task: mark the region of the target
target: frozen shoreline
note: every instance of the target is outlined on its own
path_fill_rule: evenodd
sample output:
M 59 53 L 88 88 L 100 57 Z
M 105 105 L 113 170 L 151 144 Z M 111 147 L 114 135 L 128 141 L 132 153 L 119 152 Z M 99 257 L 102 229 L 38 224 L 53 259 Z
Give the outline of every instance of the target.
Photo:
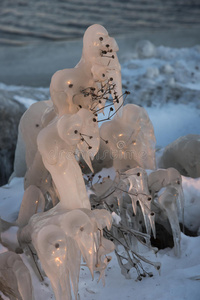
M 65 68 L 72 68 L 77 64 L 80 59 L 82 50 L 82 39 L 77 39 L 77 40 L 54 42 L 31 43 L 24 46 L 0 46 L 0 59 L 1 63 L 0 76 L 0 82 L 10 85 L 19 85 L 37 87 L 48 87 L 50 83 L 51 77 L 57 70 Z M 199 33 L 200 29 L 198 27 L 194 28 L 174 29 L 173 31 L 168 29 L 135 29 L 134 33 L 114 36 L 118 42 L 119 48 L 118 54 L 120 62 L 122 62 L 126 59 L 128 59 L 138 41 L 143 40 L 149 40 L 157 46 L 163 45 L 165 46 L 178 48 L 191 47 L 200 44 L 200 37 Z

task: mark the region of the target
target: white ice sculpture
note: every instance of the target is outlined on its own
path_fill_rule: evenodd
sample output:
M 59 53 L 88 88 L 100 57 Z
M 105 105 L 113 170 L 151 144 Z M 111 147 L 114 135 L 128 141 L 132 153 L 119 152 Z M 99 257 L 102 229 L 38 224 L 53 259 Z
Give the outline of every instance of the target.
M 114 163 L 114 167 L 119 170 L 126 169 L 134 168 L 138 166 L 147 169 L 155 169 L 155 139 L 153 127 L 151 122 L 144 108 L 138 106 L 133 104 L 128 104 L 123 107 L 122 117 L 119 117 L 117 114 L 111 121 L 103 123 L 100 129 L 100 136 L 105 140 L 109 141 L 107 146 L 109 147 Z
M 26 111 L 21 120 L 19 128 L 20 136 L 22 135 L 26 151 L 26 158 L 27 170 L 25 178 L 25 189 L 30 185 L 35 185 L 40 188 L 44 196 L 49 193 L 54 205 L 57 203 L 58 194 L 51 180 L 51 176 L 48 175 L 48 170 L 44 167 L 42 158 L 37 146 L 36 140 L 39 132 L 55 119 L 65 114 L 69 115 L 77 113 L 82 107 L 92 112 L 96 119 L 99 112 L 103 110 L 106 101 L 113 103 L 118 114 L 122 114 L 122 105 L 123 103 L 120 65 L 117 56 L 118 47 L 116 41 L 108 35 L 108 33 L 104 27 L 96 24 L 91 26 L 86 30 L 83 41 L 83 50 L 81 59 L 75 68 L 57 71 L 52 77 L 50 88 L 51 99 L 47 101 L 43 101 L 35 103 Z M 91 169 L 91 165 L 87 153 L 81 151 L 85 158 Z M 19 159 L 20 155 L 19 150 L 15 155 Z M 15 170 L 16 174 L 21 172 L 21 170 Z M 109 99 L 111 94 L 113 100 Z M 18 144 L 17 149 L 21 149 Z M 86 136 L 84 137 L 87 142 Z
M 19 240 L 21 244 L 32 243 L 36 250 L 43 268 L 50 280 L 57 300 L 62 299 L 71 299 L 70 280 L 76 299 L 78 291 L 78 283 L 81 255 L 84 259 L 92 274 L 94 270 L 99 271 L 102 278 L 107 264 L 111 258 L 104 256 L 114 250 L 114 244 L 103 237 L 103 227 L 110 229 L 112 219 L 110 214 L 105 209 L 92 211 L 87 193 L 81 170 L 77 161 L 77 156 L 81 156 L 93 172 L 91 161 L 99 149 L 100 141 L 98 123 L 98 113 L 103 111 L 106 101 L 111 101 L 115 108 L 117 115 L 121 114 L 123 101 L 122 92 L 120 67 L 116 53 L 118 47 L 114 39 L 110 37 L 104 27 L 96 24 L 88 28 L 84 36 L 82 58 L 74 69 L 67 69 L 56 72 L 52 78 L 50 88 L 51 100 L 48 108 L 46 102 L 35 104 L 34 109 L 30 108 L 23 119 L 23 130 L 26 131 L 26 124 L 29 118 L 33 121 L 31 113 L 41 108 L 37 129 L 31 141 L 31 134 L 35 128 L 30 128 L 29 135 L 24 131 L 26 151 L 32 151 L 29 159 L 27 159 L 28 173 L 25 178 L 27 182 L 27 195 L 33 191 L 39 189 L 44 192 L 48 173 L 50 174 L 54 191 L 59 200 L 58 204 L 48 211 L 39 213 L 35 206 L 35 202 L 31 200 L 30 206 L 34 204 L 35 213 L 26 226 L 20 229 Z M 32 210 L 23 218 L 24 211 L 23 207 L 27 206 L 28 197 L 25 196 L 18 220 L 19 225 L 24 226 L 27 222 L 27 216 L 33 214 Z M 38 194 L 42 210 L 44 209 L 43 198 Z M 38 168 L 42 182 L 37 181 Z M 33 199 L 31 194 L 29 199 Z
M 83 45 L 83 52 L 81 60 L 75 68 L 58 71 L 54 74 L 51 81 L 50 90 L 51 98 L 57 115 L 49 124 L 40 131 L 37 138 L 38 148 L 46 169 L 50 172 L 58 194 L 59 200 L 66 209 L 83 208 L 90 208 L 90 204 L 87 195 L 85 186 L 79 166 L 74 155 L 77 149 L 92 171 L 91 159 L 97 153 L 99 146 L 99 139 L 97 121 L 97 117 L 110 93 L 113 95 L 113 102 L 116 109 L 119 113 L 123 101 L 121 89 L 121 79 L 120 66 L 115 52 L 119 50 L 114 39 L 109 37 L 107 31 L 101 25 L 94 25 L 88 28 L 84 36 Z

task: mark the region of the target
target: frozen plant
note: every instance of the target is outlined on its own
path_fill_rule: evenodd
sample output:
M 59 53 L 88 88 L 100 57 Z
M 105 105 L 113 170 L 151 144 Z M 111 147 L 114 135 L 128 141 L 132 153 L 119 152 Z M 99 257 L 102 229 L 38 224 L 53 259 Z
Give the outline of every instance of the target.
M 137 270 L 139 280 L 146 275 L 152 276 L 152 273 L 146 272 L 141 261 L 148 263 L 159 269 L 161 264 L 149 261 L 138 253 L 138 241 L 152 249 L 150 241 L 151 234 L 156 237 L 155 223 L 157 215 L 161 213 L 169 220 L 173 234 L 176 253 L 180 253 L 180 233 L 177 212 L 182 212 L 183 208 L 180 174 L 174 169 L 156 171 L 155 158 L 155 139 L 153 127 L 145 109 L 132 104 L 123 105 L 129 92 L 122 93 L 120 65 L 116 54 L 118 47 L 114 39 L 110 37 L 104 27 L 96 24 L 88 28 L 84 36 L 82 58 L 75 68 L 57 71 L 52 78 L 50 86 L 51 99 L 33 104 L 22 117 L 20 124 L 19 143 L 24 143 L 26 150 L 26 163 L 27 169 L 24 182 L 25 190 L 18 218 L 14 225 L 20 227 L 17 234 L 20 247 L 31 254 L 38 256 L 44 271 L 49 278 L 57 300 L 72 299 L 71 286 L 76 300 L 78 296 L 78 287 L 80 267 L 82 257 L 93 276 L 94 271 L 98 271 L 104 283 L 105 269 L 111 258 L 108 254 L 115 250 L 122 273 L 128 278 L 131 267 Z M 108 178 L 93 185 L 92 181 L 95 175 L 92 162 L 100 147 L 100 140 L 104 143 L 109 151 L 115 172 L 115 180 Z M 93 190 L 95 195 L 90 202 L 81 168 L 81 159 L 91 172 L 88 178 L 89 187 Z M 107 121 L 99 128 L 100 121 L 97 116 L 106 108 L 110 111 L 103 121 Z M 148 176 L 145 169 L 150 169 L 154 171 Z M 120 252 L 119 245 L 125 250 L 125 256 Z M 36 259 L 37 272 L 41 275 Z M 113 215 L 114 223 L 111 230 Z
M 81 156 L 93 172 L 91 161 L 99 149 L 100 138 L 98 124 L 98 113 L 102 112 L 106 101 L 112 101 L 116 111 L 120 116 L 123 102 L 120 67 L 116 53 L 119 49 L 114 39 L 110 38 L 106 30 L 101 25 L 93 25 L 85 32 L 82 58 L 74 69 L 67 69 L 56 72 L 52 78 L 50 88 L 51 100 L 48 108 L 44 105 L 45 110 L 40 114 L 41 120 L 38 125 L 39 129 L 32 140 L 26 130 L 26 122 L 34 117 L 33 112 L 37 110 L 37 105 L 26 112 L 21 122 L 22 135 L 26 146 L 26 153 L 28 170 L 25 178 L 27 187 L 18 218 L 18 223 L 22 228 L 18 234 L 20 243 L 24 247 L 33 245 L 41 262 L 43 268 L 51 282 L 56 299 L 71 299 L 70 281 L 76 298 L 78 294 L 78 285 L 81 256 L 83 257 L 93 276 L 93 271 L 98 270 L 102 279 L 107 264 L 111 259 L 104 256 L 114 250 L 114 244 L 103 237 L 103 230 L 106 226 L 110 230 L 112 218 L 107 210 L 100 210 L 92 211 L 81 171 L 76 156 Z M 52 202 L 55 206 L 46 212 L 39 213 L 39 207 L 45 209 L 43 194 L 50 173 L 52 182 L 49 186 L 54 192 Z M 34 204 L 30 199 L 38 192 L 38 197 Z M 38 169 L 42 179 L 39 183 L 36 179 Z M 26 226 L 27 218 L 32 215 L 31 219 Z M 55 200 L 56 196 L 60 202 L 56 205 Z M 32 147 L 32 143 L 36 143 L 37 147 Z M 33 154 L 29 157 L 29 150 Z M 109 100 L 111 95 L 114 100 Z M 39 110 L 42 104 L 38 104 Z M 27 178 L 29 182 L 27 186 Z

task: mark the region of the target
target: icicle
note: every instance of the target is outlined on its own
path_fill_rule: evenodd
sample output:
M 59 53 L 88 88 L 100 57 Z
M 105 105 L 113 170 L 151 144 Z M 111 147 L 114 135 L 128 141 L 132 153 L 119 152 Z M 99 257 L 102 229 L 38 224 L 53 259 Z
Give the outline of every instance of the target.
M 159 203 L 161 207 L 166 213 L 171 226 L 173 237 L 175 254 L 180 257 L 180 244 L 181 234 L 178 220 L 177 207 L 176 202 L 178 197 L 177 190 L 172 186 L 170 186 L 160 191 L 158 199 L 158 203 Z
M 125 176 L 128 178 L 123 180 L 128 180 L 129 184 L 130 182 L 129 186 L 128 195 L 130 196 L 132 203 L 133 210 L 136 216 L 137 208 L 137 203 L 139 202 L 142 212 L 144 219 L 146 229 L 148 234 L 151 234 L 151 228 L 154 236 L 155 237 L 156 236 L 155 227 L 154 213 L 151 210 L 151 201 L 152 199 L 148 188 L 147 175 L 146 171 L 141 168 L 137 167 L 138 168 L 130 169 L 124 172 Z
M 77 300 L 78 292 L 79 275 L 80 271 L 81 258 L 81 254 L 76 241 L 69 237 L 66 238 L 67 242 L 67 267 L 69 271 L 70 278 L 75 298 Z
M 93 230 L 93 226 L 91 222 L 89 217 L 83 212 L 79 210 L 72 210 L 65 215 L 67 216 L 63 216 L 62 220 L 61 221 L 61 227 L 67 236 L 69 236 L 73 238 L 77 243 L 83 257 L 86 262 L 88 267 L 90 271 L 93 278 L 94 260 L 94 238 L 92 228 Z

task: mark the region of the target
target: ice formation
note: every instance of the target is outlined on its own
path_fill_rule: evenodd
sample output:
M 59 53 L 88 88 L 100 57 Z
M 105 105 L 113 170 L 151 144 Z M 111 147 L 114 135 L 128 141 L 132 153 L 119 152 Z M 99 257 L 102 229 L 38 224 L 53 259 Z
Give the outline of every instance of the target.
M 176 255 L 180 256 L 180 243 L 181 233 L 179 224 L 179 220 L 178 216 L 180 215 L 181 220 L 184 225 L 184 197 L 182 187 L 182 179 L 180 174 L 177 170 L 173 168 L 168 169 L 163 169 L 157 170 L 151 173 L 148 178 L 149 189 L 154 199 L 154 203 L 158 205 L 161 210 L 165 212 L 169 221 L 172 231 Z
M 4 280 L 6 285 L 10 288 L 11 288 L 11 292 L 9 295 L 9 299 L 13 300 L 17 299 L 22 300 L 34 300 L 31 277 L 28 269 L 19 255 L 13 252 L 8 251 L 0 254 L 0 282 L 3 277 Z
M 145 241 L 145 245 L 152 248 L 150 239 L 151 235 L 155 239 L 159 238 L 156 234 L 156 223 L 165 228 L 173 238 L 175 255 L 180 256 L 180 247 L 181 233 L 179 224 L 179 220 L 184 225 L 184 198 L 182 186 L 182 179 L 180 174 L 176 169 L 170 168 L 166 170 L 162 169 L 146 172 L 141 166 L 123 171 L 118 172 L 114 180 L 110 178 L 103 178 L 100 183 L 96 183 L 91 187 L 95 194 L 92 198 L 92 206 L 102 205 L 102 200 L 115 217 L 115 215 L 119 216 L 119 223 L 115 222 L 112 229 L 112 237 L 115 241 L 116 245 L 122 245 L 127 254 L 127 244 L 131 252 L 127 255 L 118 251 L 118 247 L 115 251 L 122 273 L 127 278 L 129 278 L 129 270 L 133 267 L 137 269 L 139 281 L 144 271 L 139 272 L 141 265 L 138 261 L 130 261 L 130 255 L 137 255 L 137 239 L 141 242 Z M 160 268 L 158 264 L 147 261 L 157 269 Z M 147 262 L 144 258 L 138 257 L 141 259 Z M 109 232 L 107 236 L 111 236 Z
M 151 206 L 152 198 L 149 191 L 148 186 L 148 179 L 147 174 L 145 170 L 137 167 L 137 168 L 127 170 L 125 173 L 125 178 L 122 180 L 127 184 L 125 185 L 129 186 L 128 194 L 131 199 L 134 214 L 136 215 L 137 213 L 138 201 L 144 218 L 145 228 L 146 226 L 146 231 L 150 236 L 151 234 L 151 229 L 155 238 L 156 237 L 155 226 L 155 214 L 156 213 L 152 212 Z
M 37 138 L 38 134 L 56 115 L 53 107 L 52 100 L 47 101 L 43 101 L 37 102 L 30 106 L 30 108 L 25 112 L 20 121 L 19 128 L 18 141 L 15 156 L 15 167 L 14 171 L 15 175 L 19 174 L 24 177 L 24 185 L 25 191 L 30 185 L 38 187 L 41 191 L 46 200 L 49 194 L 54 206 L 58 202 L 57 195 L 52 182 L 51 176 L 48 171 L 45 167 L 43 163 L 42 158 L 38 150 L 37 143 Z M 24 173 L 24 163 L 26 165 L 26 169 Z M 21 159 L 25 156 L 25 162 Z
M 196 178 L 200 177 L 200 159 L 199 161 L 200 153 L 200 135 L 189 134 L 187 135 L 179 138 L 170 144 L 165 148 L 162 156 L 159 162 L 160 167 L 165 168 L 173 167 L 177 169 L 182 175 L 187 176 L 194 178 Z
M 38 102 L 32 105 L 26 112 L 22 118 L 20 123 L 19 130 L 25 142 L 27 171 L 25 177 L 25 189 L 30 185 L 35 185 L 41 189 L 46 199 L 46 194 L 50 194 L 55 206 L 59 197 L 54 186 L 51 179 L 51 171 L 49 176 L 48 168 L 44 167 L 40 152 L 37 147 L 37 137 L 41 130 L 44 129 L 43 134 L 55 126 L 57 126 L 56 120 L 63 115 L 65 115 L 62 120 L 66 120 L 68 116 L 75 114 L 80 115 L 79 110 L 84 109 L 90 110 L 90 114 L 96 122 L 98 113 L 102 112 L 106 102 L 111 94 L 113 98 L 113 103 L 118 114 L 121 114 L 123 101 L 122 93 L 120 65 L 117 56 L 118 47 L 116 41 L 109 36 L 105 28 L 99 25 L 93 25 L 86 30 L 83 40 L 83 49 L 82 58 L 75 68 L 71 69 L 66 69 L 58 71 L 53 75 L 50 86 L 51 100 Z M 88 131 L 78 132 L 76 139 L 81 135 L 82 142 L 77 145 L 84 160 L 88 163 L 90 168 L 92 168 L 89 157 L 87 149 L 93 157 L 95 153 L 93 139 L 86 136 Z M 56 148 L 53 147 L 50 151 L 53 156 Z M 73 116 L 71 120 L 78 117 Z M 93 148 L 88 149 L 86 145 Z M 61 120 L 59 124 L 64 123 Z
M 36 250 L 45 272 L 51 281 L 54 292 L 57 299 L 71 299 L 71 295 L 70 280 L 76 300 L 77 298 L 80 267 L 81 259 L 81 254 L 89 269 L 92 275 L 95 270 L 100 272 L 100 277 L 104 277 L 104 272 L 110 258 L 106 255 L 114 250 L 114 244 L 103 237 L 103 228 L 107 227 L 109 231 L 112 224 L 112 216 L 107 210 L 96 210 L 92 211 L 84 208 L 69 210 L 64 209 L 59 203 L 57 206 L 46 212 L 36 214 L 30 219 L 29 224 L 22 229 L 19 234 L 19 239 L 22 244 L 32 243 Z
M 133 104 L 128 104 L 122 108 L 124 103 L 122 91 L 120 66 L 116 54 L 118 47 L 114 39 L 110 37 L 104 27 L 96 24 L 88 28 L 84 36 L 82 58 L 75 68 L 57 71 L 52 77 L 50 88 L 51 99 L 33 104 L 20 121 L 20 133 L 26 148 L 26 164 L 27 168 L 24 185 L 25 191 L 16 225 L 20 227 L 18 234 L 18 239 L 21 247 L 34 247 L 40 260 L 42 267 L 51 282 L 54 293 L 57 300 L 71 299 L 71 286 L 76 300 L 78 296 L 78 287 L 81 256 L 93 275 L 94 270 L 100 272 L 100 278 L 104 279 L 105 269 L 111 258 L 107 255 L 115 249 L 114 243 L 104 237 L 103 232 L 110 238 L 109 230 L 112 224 L 112 215 L 106 210 L 105 206 L 116 216 L 119 210 L 118 222 L 116 224 L 120 242 L 125 231 L 133 235 L 150 246 L 150 239 L 151 231 L 156 238 L 155 223 L 155 214 L 153 210 L 153 204 L 157 204 L 165 213 L 169 220 L 173 234 L 176 253 L 180 253 L 180 232 L 177 214 L 183 212 L 181 181 L 180 174 L 174 169 L 153 171 L 148 177 L 145 169 L 155 170 L 155 139 L 153 127 L 145 109 Z M 100 195 L 100 204 L 105 204 L 101 209 L 92 209 L 79 163 L 81 157 L 93 173 L 92 161 L 100 149 L 100 140 L 106 145 L 110 152 L 114 167 L 117 172 L 115 180 L 108 179 L 96 185 L 93 190 Z M 147 275 L 140 263 L 140 256 L 132 251 L 132 245 L 125 240 L 126 253 L 132 252 L 132 260 L 128 256 L 126 265 L 118 252 L 116 253 L 124 273 L 131 267 L 141 268 L 137 278 Z M 99 130 L 98 123 L 98 114 L 104 112 L 105 107 L 110 107 L 109 116 L 104 120 L 109 120 L 115 115 L 112 120 L 104 123 Z M 137 231 L 143 227 L 131 228 L 138 218 L 144 221 L 143 226 L 145 233 Z M 151 56 L 154 50 L 149 44 L 147 48 L 142 50 L 146 56 Z M 155 72 L 150 69 L 148 77 L 157 76 Z M 158 270 L 160 266 L 143 258 L 144 261 L 153 264 Z
M 16 224 L 20 227 L 27 225 L 32 215 L 36 214 L 36 213 L 44 211 L 45 207 L 45 200 L 43 195 L 40 189 L 34 185 L 31 185 L 25 190 L 21 205 L 20 210 Z
M 112 101 L 117 114 L 121 115 L 123 101 L 120 68 L 116 53 L 118 47 L 114 39 L 110 37 L 105 29 L 99 25 L 93 25 L 87 29 L 83 41 L 83 51 L 81 60 L 74 69 L 67 69 L 56 72 L 52 78 L 50 86 L 51 100 L 34 105 L 25 113 L 20 125 L 26 148 L 26 162 L 28 170 L 25 177 L 25 185 L 26 189 L 17 222 L 22 228 L 19 233 L 19 240 L 21 244 L 32 243 L 36 250 L 46 274 L 50 278 L 56 299 L 71 299 L 70 280 L 76 299 L 78 291 L 78 283 L 81 255 L 84 259 L 92 274 L 94 270 L 98 270 L 103 279 L 105 267 L 111 258 L 104 256 L 114 250 L 114 244 L 103 237 L 103 230 L 105 226 L 110 230 L 112 219 L 111 215 L 105 210 L 96 210 L 92 212 L 81 170 L 76 158 L 80 154 L 89 167 L 93 171 L 91 162 L 99 148 L 100 141 L 98 123 L 98 113 L 103 111 L 106 101 Z M 46 212 L 38 212 L 45 209 L 44 196 L 45 190 L 53 196 L 52 203 L 56 204 L 55 198 L 59 198 L 59 203 L 53 208 Z M 35 122 L 35 112 L 38 126 L 29 126 L 26 132 L 26 124 L 30 121 Z M 27 226 L 26 225 L 30 216 L 31 218 Z M 111 94 L 113 100 L 109 100 Z
M 155 169 L 155 142 L 154 130 L 151 122 L 144 108 L 138 106 L 133 104 L 128 104 L 123 107 L 122 117 L 119 117 L 117 114 L 111 121 L 103 123 L 100 129 L 100 136 L 105 140 L 109 141 L 108 146 L 111 152 L 111 156 L 113 157 L 114 165 L 115 169 L 120 170 L 133 168 L 139 166 L 143 168 L 150 169 Z

